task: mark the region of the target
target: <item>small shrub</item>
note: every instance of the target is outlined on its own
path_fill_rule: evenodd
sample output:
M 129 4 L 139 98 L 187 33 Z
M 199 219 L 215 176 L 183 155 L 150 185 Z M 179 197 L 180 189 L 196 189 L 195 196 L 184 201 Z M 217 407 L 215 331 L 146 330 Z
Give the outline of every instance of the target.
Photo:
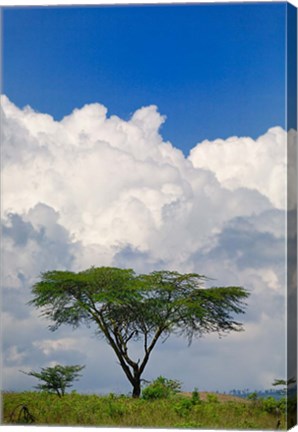
M 279 410 L 279 401 L 272 397 L 268 397 L 268 398 L 262 400 L 262 407 L 266 412 L 271 413 L 276 413 L 277 410 Z
M 151 382 L 148 386 L 143 389 L 142 394 L 143 399 L 150 400 L 168 398 L 172 396 L 178 392 L 181 388 L 181 384 L 179 381 L 175 380 L 168 379 L 164 377 L 160 376 L 155 380 Z
M 247 399 L 254 402 L 258 400 L 258 396 L 257 392 L 252 392 L 254 393 L 250 393 L 247 397 Z
M 189 413 L 191 410 L 193 406 L 192 400 L 187 398 L 182 398 L 175 404 L 174 408 L 175 412 L 181 417 L 186 417 Z
M 197 388 L 194 388 L 193 392 L 192 393 L 191 401 L 193 405 L 196 405 L 200 403 L 201 402 L 200 395 Z
M 219 403 L 219 401 L 217 395 L 209 393 L 207 395 L 207 402 L 210 403 Z

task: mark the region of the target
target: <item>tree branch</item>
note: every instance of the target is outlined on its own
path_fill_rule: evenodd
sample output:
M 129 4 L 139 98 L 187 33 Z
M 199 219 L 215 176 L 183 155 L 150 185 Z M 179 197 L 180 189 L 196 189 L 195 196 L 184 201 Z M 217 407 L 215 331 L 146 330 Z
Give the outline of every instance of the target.
M 108 327 L 105 322 L 102 313 L 96 307 L 92 299 L 89 296 L 88 298 L 93 308 L 88 308 L 89 312 L 107 339 L 110 345 L 114 351 L 119 361 L 122 368 L 130 382 L 133 384 L 134 380 L 133 376 L 128 365 L 124 360 L 125 356 L 123 354 L 122 350 L 120 350 L 116 342 L 110 334 Z M 82 306 L 87 307 L 84 303 Z
M 139 371 L 140 375 L 141 375 L 149 359 L 149 357 L 154 347 L 165 328 L 163 327 L 159 327 L 152 340 L 150 344 L 147 348 L 145 352 L 145 355 L 141 364 L 139 368 Z

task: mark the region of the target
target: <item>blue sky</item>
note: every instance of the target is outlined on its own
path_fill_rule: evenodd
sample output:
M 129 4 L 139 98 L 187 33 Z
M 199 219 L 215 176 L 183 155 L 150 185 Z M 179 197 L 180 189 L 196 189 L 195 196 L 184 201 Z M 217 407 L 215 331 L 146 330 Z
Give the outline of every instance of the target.
M 87 103 L 100 102 L 108 108 L 109 115 L 115 114 L 127 120 L 137 108 L 151 104 L 157 105 L 161 113 L 167 116 L 167 121 L 162 127 L 163 138 L 170 141 L 186 153 L 197 143 L 204 139 L 226 138 L 232 135 L 257 137 L 271 127 L 277 125 L 284 126 L 285 111 L 284 98 L 285 75 L 284 71 L 285 21 L 286 3 L 249 3 L 241 4 L 197 5 L 110 7 L 3 8 L 3 92 L 18 106 L 30 105 L 36 110 L 50 114 L 59 119 Z

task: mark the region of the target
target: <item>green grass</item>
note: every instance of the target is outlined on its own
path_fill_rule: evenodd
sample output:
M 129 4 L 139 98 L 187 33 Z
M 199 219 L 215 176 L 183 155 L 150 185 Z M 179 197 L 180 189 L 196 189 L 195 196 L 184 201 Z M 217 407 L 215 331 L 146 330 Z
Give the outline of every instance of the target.
M 75 393 L 68 394 L 61 398 L 55 395 L 39 392 L 31 392 L 15 393 L 3 392 L 2 397 L 2 424 L 27 424 L 21 407 L 25 406 L 34 418 L 34 425 L 69 425 L 130 427 L 214 429 L 275 429 L 279 418 L 281 422 L 281 429 L 285 428 L 284 417 L 277 417 L 273 414 L 264 411 L 261 405 L 239 401 L 217 402 L 212 401 L 192 403 L 190 399 L 180 394 L 168 399 L 153 400 L 135 399 L 124 396 L 112 395 L 108 396 L 90 395 L 83 395 Z

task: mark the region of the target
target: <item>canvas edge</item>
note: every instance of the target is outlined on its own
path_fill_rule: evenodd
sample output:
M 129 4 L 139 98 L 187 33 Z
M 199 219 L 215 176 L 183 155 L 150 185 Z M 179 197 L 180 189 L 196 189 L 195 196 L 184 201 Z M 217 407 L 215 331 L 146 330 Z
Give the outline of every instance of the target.
M 286 252 L 287 260 L 287 334 L 287 357 L 286 372 L 287 394 L 286 416 L 287 420 L 286 424 L 288 430 L 297 425 L 297 8 L 288 2 L 286 8 L 286 97 L 286 112 L 287 148 L 287 234 L 287 248 Z

